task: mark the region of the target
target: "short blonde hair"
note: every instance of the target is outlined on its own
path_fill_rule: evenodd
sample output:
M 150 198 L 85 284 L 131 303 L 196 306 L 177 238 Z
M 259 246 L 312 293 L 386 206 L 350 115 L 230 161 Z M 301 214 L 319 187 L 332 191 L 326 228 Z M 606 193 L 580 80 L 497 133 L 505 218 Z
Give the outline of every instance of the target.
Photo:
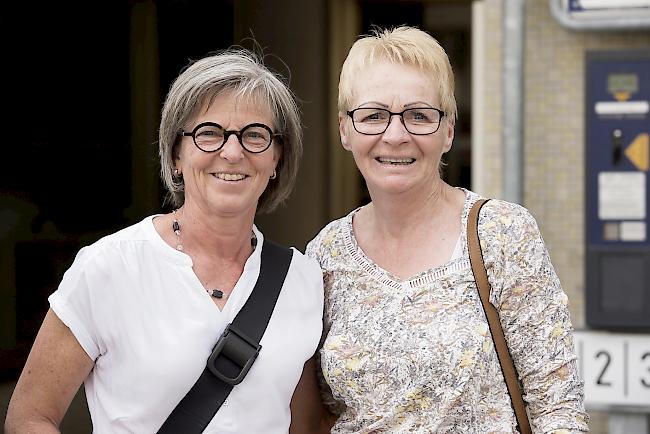
M 179 141 L 179 133 L 186 125 L 195 116 L 218 95 L 229 94 L 236 98 L 256 102 L 260 108 L 269 112 L 274 120 L 274 125 L 269 126 L 282 137 L 277 142 L 281 149 L 281 155 L 276 170 L 277 176 L 271 180 L 259 199 L 258 212 L 263 213 L 272 211 L 289 196 L 294 186 L 302 153 L 302 131 L 299 110 L 292 92 L 279 76 L 269 70 L 258 56 L 248 50 L 232 48 L 199 60 L 189 65 L 175 80 L 166 98 L 162 111 L 159 133 L 159 152 L 161 168 L 161 178 L 169 193 L 168 198 L 174 207 L 180 207 L 184 202 L 184 185 L 182 179 L 174 176 L 174 162 L 178 152 Z
M 374 29 L 370 35 L 364 35 L 353 44 L 342 67 L 339 83 L 338 104 L 339 113 L 346 113 L 351 107 L 354 92 L 353 85 L 354 81 L 364 69 L 379 63 L 386 62 L 412 66 L 422 71 L 430 77 L 440 98 L 440 109 L 444 111 L 449 120 L 455 121 L 457 114 L 457 107 L 454 92 L 454 76 L 447 54 L 437 41 L 427 33 L 415 27 L 402 26 L 390 29 Z

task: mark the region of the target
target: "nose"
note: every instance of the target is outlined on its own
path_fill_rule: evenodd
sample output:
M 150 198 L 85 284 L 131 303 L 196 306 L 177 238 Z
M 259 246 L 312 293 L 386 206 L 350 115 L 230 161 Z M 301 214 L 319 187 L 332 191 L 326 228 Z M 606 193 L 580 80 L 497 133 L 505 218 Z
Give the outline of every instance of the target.
M 389 120 L 389 124 L 386 130 L 383 135 L 384 142 L 399 144 L 407 140 L 409 136 L 409 134 L 404 125 L 402 121 L 402 117 L 398 114 L 393 114 Z
M 231 134 L 223 145 L 219 152 L 221 157 L 229 161 L 237 161 L 243 158 L 243 154 L 244 150 L 240 143 L 238 138 L 235 134 Z

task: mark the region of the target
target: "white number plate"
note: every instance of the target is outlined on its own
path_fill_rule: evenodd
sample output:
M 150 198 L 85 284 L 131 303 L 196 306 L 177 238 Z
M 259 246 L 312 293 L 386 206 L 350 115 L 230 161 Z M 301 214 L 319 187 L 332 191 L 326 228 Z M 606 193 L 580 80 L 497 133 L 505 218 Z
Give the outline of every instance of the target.
M 650 335 L 614 333 L 590 331 L 575 331 L 575 342 L 578 359 L 580 374 L 585 382 L 585 401 L 587 406 L 597 407 L 606 406 L 623 406 L 646 407 L 650 409 Z

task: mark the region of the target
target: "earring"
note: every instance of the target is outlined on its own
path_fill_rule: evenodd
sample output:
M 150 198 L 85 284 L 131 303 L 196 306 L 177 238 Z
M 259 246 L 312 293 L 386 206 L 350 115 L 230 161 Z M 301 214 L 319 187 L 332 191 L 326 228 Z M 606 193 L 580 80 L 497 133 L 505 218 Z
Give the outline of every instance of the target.
M 173 176 L 176 178 L 179 178 L 181 174 L 179 170 L 177 169 L 179 168 L 175 168 L 173 172 Z
M 276 171 L 274 168 L 272 175 L 270 177 L 271 180 L 276 179 L 277 175 Z

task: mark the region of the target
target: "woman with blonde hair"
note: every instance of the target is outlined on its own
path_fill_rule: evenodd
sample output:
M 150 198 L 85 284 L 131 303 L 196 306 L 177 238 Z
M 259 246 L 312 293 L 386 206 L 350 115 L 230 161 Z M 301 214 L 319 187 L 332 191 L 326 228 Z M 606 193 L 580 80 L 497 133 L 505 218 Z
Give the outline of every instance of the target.
M 320 353 L 327 405 L 338 416 L 331 433 L 517 433 L 517 424 L 470 265 L 466 235 L 469 211 L 480 195 L 447 184 L 440 176 L 441 157 L 452 148 L 457 113 L 452 69 L 444 49 L 430 35 L 413 27 L 399 27 L 360 38 L 351 49 L 341 71 L 338 104 L 341 144 L 352 154 L 370 192 L 371 202 L 328 224 L 308 245 L 307 254 L 319 260 L 325 280 L 325 339 Z M 535 220 L 523 206 L 493 199 L 484 206 L 477 225 L 491 290 L 490 303 L 498 309 L 508 345 L 523 385 L 524 394 L 534 433 L 587 432 L 582 383 L 579 379 L 566 296 L 555 273 Z

